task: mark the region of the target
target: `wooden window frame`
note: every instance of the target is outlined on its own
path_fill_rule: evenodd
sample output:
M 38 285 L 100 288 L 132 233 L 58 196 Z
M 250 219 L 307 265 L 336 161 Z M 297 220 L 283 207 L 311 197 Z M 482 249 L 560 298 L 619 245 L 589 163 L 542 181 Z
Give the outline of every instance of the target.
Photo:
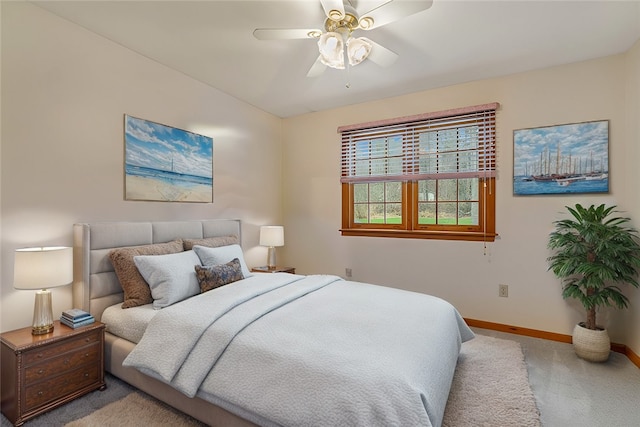
M 341 127 L 337 130 L 343 135 L 341 191 L 342 189 L 342 226 L 340 230 L 343 236 L 386 237 L 451 240 L 493 242 L 496 236 L 495 221 L 495 113 L 499 106 L 498 102 L 476 106 L 381 121 Z M 479 161 L 477 174 L 478 182 L 478 225 L 418 224 L 418 182 L 422 180 L 439 179 L 460 179 L 469 177 L 450 173 L 419 175 L 406 174 L 407 169 L 411 172 L 412 165 L 403 166 L 403 176 L 371 176 L 345 177 L 345 171 L 348 166 L 353 170 L 355 166 L 345 161 L 345 151 L 344 132 L 363 129 L 367 131 L 378 128 L 384 131 L 385 126 L 405 124 L 409 127 L 414 122 L 432 118 L 451 118 L 481 111 L 493 111 L 490 135 L 487 139 L 490 143 L 482 142 L 493 150 L 490 154 Z M 354 216 L 354 185 L 358 183 L 373 183 L 383 181 L 401 182 L 402 190 L 402 223 L 385 224 L 375 223 L 356 223 Z

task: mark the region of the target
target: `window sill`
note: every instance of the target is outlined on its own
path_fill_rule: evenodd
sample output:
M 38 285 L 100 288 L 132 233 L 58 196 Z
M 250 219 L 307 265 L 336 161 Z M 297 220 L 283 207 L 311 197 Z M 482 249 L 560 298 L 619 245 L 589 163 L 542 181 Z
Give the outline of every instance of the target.
M 342 236 L 382 237 L 401 238 L 423 239 L 444 240 L 474 241 L 487 242 L 495 242 L 496 233 L 466 232 L 442 231 L 418 231 L 396 230 L 387 229 L 383 230 L 379 229 L 340 229 Z

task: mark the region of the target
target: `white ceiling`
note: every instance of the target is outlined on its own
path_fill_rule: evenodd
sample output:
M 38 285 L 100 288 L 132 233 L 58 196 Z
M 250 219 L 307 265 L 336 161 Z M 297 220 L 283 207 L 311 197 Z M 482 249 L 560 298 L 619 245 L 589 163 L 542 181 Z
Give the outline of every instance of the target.
M 35 1 L 34 4 L 158 62 L 277 116 L 286 117 L 439 87 L 626 52 L 640 37 L 640 1 L 534 1 L 434 0 L 430 9 L 368 32 L 357 31 L 400 55 L 393 65 L 383 68 L 369 61 L 353 67 L 349 73 L 328 68 L 320 77 L 310 78 L 305 76 L 319 54 L 314 39 L 266 41 L 256 40 L 252 35 L 254 28 L 323 28 L 324 13 L 319 0 L 196 1 Z M 362 14 L 387 0 L 352 0 Z M 348 77 L 351 88 L 344 87 Z

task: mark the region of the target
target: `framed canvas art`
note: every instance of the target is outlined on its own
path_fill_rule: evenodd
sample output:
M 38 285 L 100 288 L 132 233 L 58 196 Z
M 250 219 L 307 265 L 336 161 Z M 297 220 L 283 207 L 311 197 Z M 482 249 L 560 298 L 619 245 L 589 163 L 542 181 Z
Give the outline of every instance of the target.
M 180 202 L 194 202 L 209 203 L 213 202 L 213 139 L 209 137 L 131 116 L 125 115 L 124 131 L 125 139 L 125 200 Z
M 575 193 L 607 193 L 609 189 L 609 120 L 604 120 L 570 124 L 566 124 L 535 128 L 514 130 L 514 152 L 513 191 L 514 195 L 560 194 Z

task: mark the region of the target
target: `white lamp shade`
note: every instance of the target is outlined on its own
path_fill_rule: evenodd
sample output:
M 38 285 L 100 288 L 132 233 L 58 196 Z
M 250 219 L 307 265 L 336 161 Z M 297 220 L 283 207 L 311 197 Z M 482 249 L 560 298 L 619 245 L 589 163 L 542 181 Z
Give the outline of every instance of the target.
M 284 246 L 284 230 L 282 226 L 262 226 L 260 229 L 260 245 L 263 246 L 275 247 L 280 246 Z
M 343 54 L 344 44 L 342 35 L 336 32 L 329 32 L 322 34 L 318 41 L 319 52 L 320 54 L 320 59 L 323 64 L 336 69 L 344 69 L 344 58 Z
M 70 247 L 36 247 L 32 248 L 17 249 L 15 252 L 14 273 L 14 282 L 13 287 L 17 289 L 30 290 L 51 288 L 70 284 L 73 280 L 73 249 Z
M 350 65 L 356 65 L 360 63 L 368 57 L 370 53 L 372 46 L 366 38 L 363 37 L 359 38 L 351 38 L 347 41 L 347 45 L 349 61 Z

